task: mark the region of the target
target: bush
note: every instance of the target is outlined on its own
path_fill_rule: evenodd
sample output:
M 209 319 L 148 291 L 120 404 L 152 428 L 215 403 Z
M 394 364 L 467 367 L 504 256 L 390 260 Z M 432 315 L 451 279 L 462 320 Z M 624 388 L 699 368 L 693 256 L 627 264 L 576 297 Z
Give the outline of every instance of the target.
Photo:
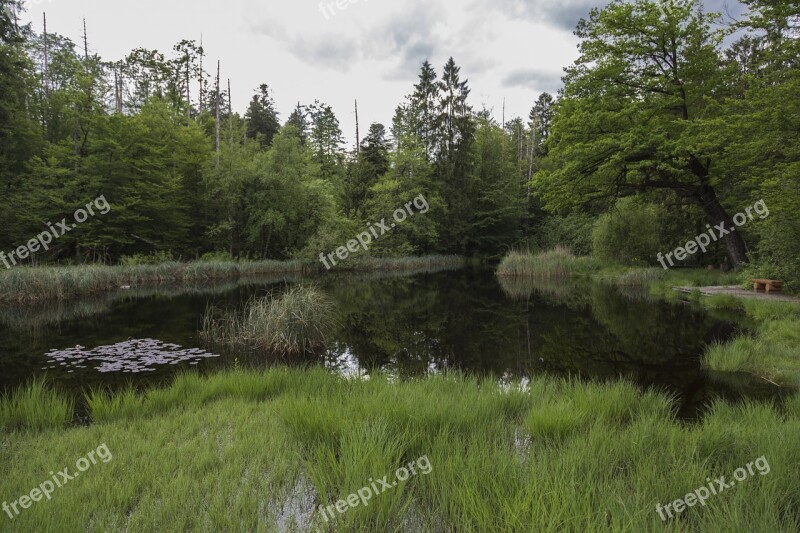
M 748 278 L 756 278 L 782 279 L 786 282 L 784 290 L 791 293 L 800 293 L 800 241 L 797 237 L 800 233 L 800 210 L 796 209 L 800 198 L 795 177 L 775 181 L 764 189 L 763 197 L 771 212 L 769 216 L 750 227 L 761 238 L 751 256 L 752 264 L 745 270 Z
M 119 265 L 126 266 L 155 265 L 173 262 L 174 258 L 172 252 L 164 251 L 154 251 L 149 254 L 136 254 L 128 256 L 122 256 L 119 261 Z
M 217 251 L 213 252 L 209 252 L 202 255 L 200 259 L 201 262 L 233 262 L 235 261 L 233 257 L 229 252 L 225 251 Z
M 664 243 L 661 230 L 666 215 L 663 207 L 648 203 L 637 197 L 629 197 L 618 200 L 613 210 L 603 215 L 596 221 L 592 235 L 594 256 L 605 261 L 614 261 L 629 265 L 650 266 L 657 265 L 657 255 L 659 251 L 669 249 Z
M 592 254 L 592 233 L 596 218 L 590 215 L 581 213 L 572 213 L 566 216 L 556 215 L 545 217 L 536 230 L 537 234 L 532 243 L 538 250 L 549 250 L 559 247 L 567 247 L 577 255 L 584 256 Z

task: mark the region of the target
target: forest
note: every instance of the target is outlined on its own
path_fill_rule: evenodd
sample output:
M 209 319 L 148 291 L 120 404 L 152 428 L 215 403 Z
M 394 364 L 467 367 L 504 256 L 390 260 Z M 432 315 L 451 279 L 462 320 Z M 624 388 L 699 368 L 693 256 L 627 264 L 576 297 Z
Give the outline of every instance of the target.
M 798 6 L 790 2 L 747 0 L 751 16 L 732 23 L 691 3 L 674 8 L 666 18 L 653 2 L 615 2 L 579 23 L 580 58 L 565 70 L 563 91 L 538 96 L 528 117 L 497 117 L 493 109 L 474 109 L 467 77 L 452 57 L 440 70 L 425 60 L 405 99 L 397 105 L 391 125 L 372 123 L 356 143 L 346 141 L 333 109 L 322 100 L 298 104 L 289 117 L 279 117 L 267 81 L 257 89 L 244 115 L 231 110 L 228 80 L 219 79 L 219 65 L 197 41 L 181 40 L 168 53 L 137 48 L 122 60 L 110 61 L 89 53 L 88 46 L 48 31 L 40 34 L 18 21 L 19 3 L 1 0 L 0 188 L 1 249 L 12 249 L 91 199 L 103 195 L 113 207 L 110 214 L 91 220 L 30 261 L 34 263 L 75 263 L 213 257 L 261 259 L 311 258 L 337 246 L 414 197 L 424 193 L 432 209 L 376 243 L 369 253 L 379 257 L 441 253 L 497 258 L 514 248 L 545 249 L 561 243 L 576 252 L 641 265 L 657 265 L 656 255 L 705 230 L 706 224 L 729 222 L 738 209 L 763 199 L 772 211 L 769 219 L 726 237 L 685 265 L 750 265 L 768 276 L 785 276 L 800 269 L 800 224 L 799 147 Z

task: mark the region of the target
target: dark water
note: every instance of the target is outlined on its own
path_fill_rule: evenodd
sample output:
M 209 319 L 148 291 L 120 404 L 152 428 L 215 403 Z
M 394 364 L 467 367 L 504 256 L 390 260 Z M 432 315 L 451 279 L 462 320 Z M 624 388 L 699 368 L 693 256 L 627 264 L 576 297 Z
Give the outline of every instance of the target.
M 380 369 L 402 378 L 457 369 L 507 380 L 545 374 L 603 380 L 625 376 L 644 388 L 656 387 L 679 396 L 680 415 L 692 417 L 712 398 L 767 398 L 781 395 L 781 389 L 747 376 L 702 372 L 698 359 L 708 343 L 725 340 L 738 331 L 737 316 L 712 315 L 686 305 L 657 302 L 601 284 L 569 285 L 560 284 L 520 285 L 501 284 L 488 269 L 468 269 L 410 276 L 338 275 L 309 279 L 330 294 L 338 305 L 339 327 L 327 356 L 304 364 L 324 364 L 345 373 L 367 373 Z M 234 364 L 234 356 L 206 352 L 196 333 L 207 306 L 236 309 L 250 298 L 281 290 L 300 278 L 273 278 L 255 283 L 123 291 L 98 298 L 33 307 L 0 306 L 0 389 L 8 390 L 43 374 L 60 388 L 77 394 L 91 387 L 149 386 L 169 380 L 178 371 L 189 368 L 207 371 Z M 242 358 L 235 364 L 262 366 L 281 363 L 267 356 Z

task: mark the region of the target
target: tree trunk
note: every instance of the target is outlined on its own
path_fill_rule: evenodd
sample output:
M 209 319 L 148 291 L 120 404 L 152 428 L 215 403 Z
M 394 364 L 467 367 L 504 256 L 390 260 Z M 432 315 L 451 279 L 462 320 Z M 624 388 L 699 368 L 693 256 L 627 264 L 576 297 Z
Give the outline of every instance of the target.
M 720 202 L 714 189 L 710 186 L 706 186 L 701 189 L 697 199 L 704 211 L 712 227 L 710 231 L 714 232 L 714 235 L 722 239 L 725 245 L 728 256 L 734 269 L 738 269 L 748 262 L 746 245 L 741 233 L 737 232 L 737 228 L 732 219 Z M 724 229 L 730 233 L 720 237 L 720 231 L 715 228 L 721 224 L 724 224 Z

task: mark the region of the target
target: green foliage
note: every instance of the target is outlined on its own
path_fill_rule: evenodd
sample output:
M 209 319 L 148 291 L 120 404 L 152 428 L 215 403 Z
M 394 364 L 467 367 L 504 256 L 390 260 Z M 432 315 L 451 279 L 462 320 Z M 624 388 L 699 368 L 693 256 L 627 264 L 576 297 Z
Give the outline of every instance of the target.
M 244 118 L 247 124 L 247 138 L 258 140 L 263 147 L 271 146 L 274 137 L 278 132 L 280 128 L 278 113 L 275 109 L 275 103 L 269 91 L 268 85 L 262 84 L 259 88 L 259 93 L 253 97 Z
M 397 256 L 413 254 L 430 254 L 440 249 L 440 228 L 447 217 L 443 199 L 439 195 L 433 181 L 432 167 L 426 162 L 423 147 L 418 143 L 410 143 L 398 149 L 391 156 L 391 169 L 380 181 L 371 187 L 364 207 L 367 223 L 375 224 L 385 220 L 391 223 L 394 212 L 420 196 L 425 198 L 429 208 L 426 213 L 417 211 L 403 222 L 371 244 L 370 254 L 381 256 Z
M 149 254 L 136 254 L 129 256 L 121 256 L 119 263 L 122 266 L 129 266 L 127 267 L 142 265 L 157 265 L 163 263 L 169 263 L 174 261 L 173 253 L 165 251 L 161 251 L 159 252 L 152 252 Z
M 657 205 L 647 203 L 636 197 L 629 197 L 618 200 L 615 207 L 612 211 L 601 216 L 596 222 L 592 233 L 593 255 L 604 261 L 615 261 L 630 265 L 657 265 L 657 253 L 666 251 L 666 245 L 661 235 L 664 217 L 664 209 Z
M 234 259 L 232 257 L 228 252 L 209 252 L 204 254 L 200 257 L 200 261 L 205 262 L 216 262 L 220 263 L 233 262 Z
M 568 248 L 579 256 L 590 255 L 592 251 L 592 235 L 596 218 L 588 214 L 573 212 L 566 215 L 552 215 L 543 217 L 536 228 L 536 236 L 533 243 L 534 247 L 539 250 L 549 250 L 559 246 Z
M 748 1 L 749 16 L 726 27 L 724 19 L 698 8 L 698 1 L 673 3 L 667 15 L 657 1 L 614 0 L 579 23 L 580 57 L 567 71 L 565 90 L 556 98 L 545 92 L 536 99 L 528 118 L 514 117 L 500 125 L 490 110 L 473 110 L 468 81 L 453 57 L 439 71 L 426 60 L 408 97 L 396 108 L 390 142 L 384 125 L 372 124 L 355 152 L 346 150 L 339 121 L 330 104 L 297 105 L 281 130 L 269 85 L 262 84 L 243 117 L 229 109 L 227 95 L 210 89 L 210 75 L 202 69 L 205 52 L 195 41 L 182 40 L 167 54 L 139 47 L 115 64 L 84 56 L 73 41 L 54 33 L 48 34 L 48 73 L 41 73 L 43 38 L 24 25 L 17 31 L 9 18 L 0 20 L 0 250 L 15 249 L 102 193 L 110 202 L 112 212 L 89 220 L 31 258 L 29 263 L 112 263 L 169 249 L 176 257 L 194 258 L 218 252 L 234 259 L 310 259 L 334 249 L 420 194 L 430 202 L 430 213 L 412 218 L 375 244 L 369 254 L 379 257 L 440 253 L 497 258 L 514 248 L 545 250 L 564 245 L 580 256 L 592 251 L 590 224 L 620 197 L 638 196 L 658 207 L 657 220 L 643 220 L 655 207 L 634 214 L 624 201 L 600 220 L 597 254 L 625 262 L 653 264 L 653 253 L 672 249 L 758 199 L 764 198 L 772 211 L 770 218 L 736 232 L 696 259 L 702 264 L 718 264 L 726 252 L 733 267 L 750 260 L 749 274 L 785 279 L 788 291 L 796 291 L 800 252 L 796 178 L 799 171 L 798 42 L 791 33 L 797 6 L 757 0 Z M 659 247 L 650 250 L 651 228 L 660 226 Z M 196 79 L 204 90 L 200 98 L 192 94 Z M 725 40 L 731 30 L 737 30 L 738 41 Z M 123 79 L 122 92 L 108 89 Z M 637 228 L 623 240 L 623 228 Z

